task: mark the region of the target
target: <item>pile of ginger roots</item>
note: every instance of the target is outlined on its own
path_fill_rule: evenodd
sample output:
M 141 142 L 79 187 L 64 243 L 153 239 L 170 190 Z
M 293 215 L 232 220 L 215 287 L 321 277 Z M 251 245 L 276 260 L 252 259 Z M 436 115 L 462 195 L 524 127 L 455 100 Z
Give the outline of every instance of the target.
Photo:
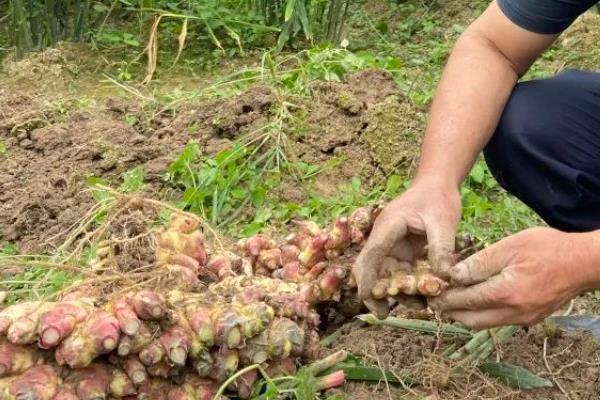
M 186 214 L 174 216 L 168 226 L 156 234 L 156 264 L 176 285 L 172 289 L 136 288 L 115 298 L 88 297 L 77 291 L 56 301 L 31 301 L 14 304 L 0 310 L 0 400 L 66 400 L 133 399 L 204 400 L 213 399 L 223 384 L 228 380 L 225 392 L 243 399 L 251 397 L 259 376 L 256 368 L 229 379 L 244 367 L 258 364 L 272 377 L 294 374 L 300 365 L 320 358 L 319 329 L 321 316 L 317 310 L 325 305 L 334 305 L 342 314 L 355 315 L 360 311 L 350 267 L 370 231 L 379 212 L 380 207 L 363 207 L 355 210 L 349 217 L 338 217 L 330 227 L 323 229 L 310 221 L 295 221 L 298 231 L 278 241 L 261 234 L 239 241 L 232 252 L 221 248 L 209 254 L 198 219 Z M 446 284 L 430 272 L 424 263 L 415 270 L 387 268 L 373 291 L 377 298 L 388 298 L 391 303 L 396 295 L 436 296 Z M 342 385 L 345 377 L 339 373 L 321 381 L 320 390 Z M 111 255 L 110 242 L 105 242 L 98 251 L 100 264 Z

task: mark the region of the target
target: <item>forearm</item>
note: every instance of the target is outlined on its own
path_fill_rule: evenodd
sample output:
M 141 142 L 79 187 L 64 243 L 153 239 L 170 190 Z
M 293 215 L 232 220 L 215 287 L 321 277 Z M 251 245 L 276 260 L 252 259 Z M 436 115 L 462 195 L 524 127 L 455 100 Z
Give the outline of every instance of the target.
M 453 186 L 458 187 L 468 173 L 478 155 L 492 135 L 511 92 L 518 78 L 518 74 L 508 60 L 490 43 L 478 35 L 467 31 L 458 41 L 450 57 L 437 90 L 423 144 L 417 179 L 434 176 L 439 180 Z

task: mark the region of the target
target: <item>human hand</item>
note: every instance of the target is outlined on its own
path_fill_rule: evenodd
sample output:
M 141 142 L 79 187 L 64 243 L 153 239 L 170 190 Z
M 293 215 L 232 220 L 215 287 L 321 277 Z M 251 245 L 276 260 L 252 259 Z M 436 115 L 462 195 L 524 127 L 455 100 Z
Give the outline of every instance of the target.
M 599 269 L 592 260 L 590 250 L 594 248 L 590 234 L 565 233 L 551 228 L 532 228 L 506 238 L 460 262 L 448 270 L 451 284 L 459 287 L 447 290 L 438 297 L 429 300 L 429 305 L 450 318 L 456 320 L 473 329 L 481 329 L 510 324 L 523 325 L 531 325 L 546 317 L 579 293 L 594 286 L 594 269 Z
M 438 181 L 424 179 L 417 181 L 403 194 L 392 201 L 385 207 L 377 218 L 367 241 L 352 269 L 358 285 L 358 295 L 373 314 L 380 318 L 385 318 L 389 312 L 387 300 L 376 300 L 372 298 L 371 292 L 378 278 L 378 274 L 383 265 L 393 262 L 412 262 L 424 255 L 425 244 L 427 244 L 428 258 L 434 272 L 444 276 L 445 272 L 452 264 L 452 255 L 454 250 L 455 230 L 460 218 L 460 196 L 458 190 Z

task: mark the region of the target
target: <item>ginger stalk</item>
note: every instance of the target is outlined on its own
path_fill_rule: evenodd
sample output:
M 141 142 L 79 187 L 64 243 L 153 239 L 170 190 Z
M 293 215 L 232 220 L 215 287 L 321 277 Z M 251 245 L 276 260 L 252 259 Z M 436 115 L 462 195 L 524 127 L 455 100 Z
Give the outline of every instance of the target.
M 131 304 L 130 299 L 126 298 L 121 298 L 112 302 L 108 310 L 112 312 L 118 320 L 121 331 L 125 334 L 131 336 L 136 334 L 140 330 L 141 323 Z
M 119 356 L 126 356 L 130 354 L 136 354 L 138 353 L 152 342 L 154 336 L 152 332 L 149 328 L 147 324 L 142 322 L 137 332 L 133 336 L 126 335 L 122 335 L 118 345 L 117 352 Z
M 192 332 L 187 330 L 181 326 L 176 325 L 171 327 L 162 334 L 159 339 L 164 349 L 169 360 L 176 366 L 184 366 L 192 345 Z
M 166 355 L 166 351 L 159 339 L 154 339 L 150 344 L 140 351 L 139 358 L 142 363 L 147 366 L 151 366 L 159 363 Z

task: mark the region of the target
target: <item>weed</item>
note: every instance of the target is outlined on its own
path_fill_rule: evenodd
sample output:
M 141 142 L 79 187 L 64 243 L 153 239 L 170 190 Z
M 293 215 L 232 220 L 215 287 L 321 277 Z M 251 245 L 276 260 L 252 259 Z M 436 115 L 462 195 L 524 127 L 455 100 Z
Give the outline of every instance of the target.
M 538 216 L 524 204 L 501 189 L 484 163 L 481 159 L 473 168 L 467 180 L 461 189 L 461 193 L 463 201 L 463 216 L 461 226 L 462 231 L 468 232 L 489 243 L 499 240 L 505 236 L 542 223 Z

